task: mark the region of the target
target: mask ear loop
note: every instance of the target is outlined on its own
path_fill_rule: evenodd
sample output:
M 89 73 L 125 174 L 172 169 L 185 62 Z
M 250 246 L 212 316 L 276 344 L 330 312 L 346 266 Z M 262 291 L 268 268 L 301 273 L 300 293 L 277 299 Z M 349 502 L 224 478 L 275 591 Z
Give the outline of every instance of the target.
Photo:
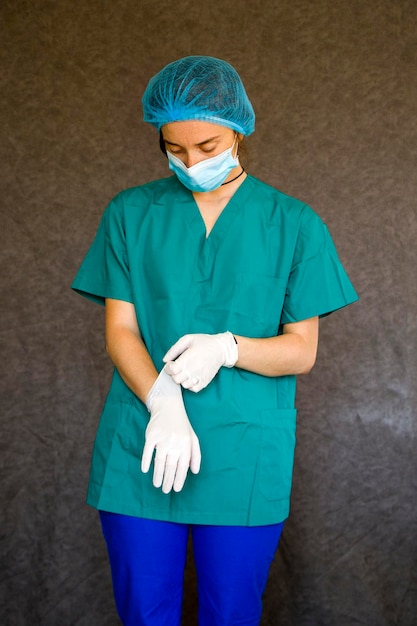
M 239 178 L 245 173 L 244 167 L 240 164 L 240 160 L 239 162 L 240 167 L 241 165 L 242 170 L 237 176 L 230 180 L 223 183 L 222 184 L 221 186 L 223 186 L 233 182 Z M 239 159 L 239 140 L 237 143 L 237 149 L 236 156 L 235 158 Z M 238 135 L 236 131 L 235 133 L 235 138 L 234 142 L 232 146 L 232 150 L 233 150 L 235 143 L 238 138 Z

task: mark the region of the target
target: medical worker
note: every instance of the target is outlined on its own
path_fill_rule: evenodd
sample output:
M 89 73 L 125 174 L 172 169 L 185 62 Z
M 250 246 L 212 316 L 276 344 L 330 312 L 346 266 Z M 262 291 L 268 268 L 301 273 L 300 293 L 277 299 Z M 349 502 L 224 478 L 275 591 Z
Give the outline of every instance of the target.
M 309 372 L 316 359 L 319 318 L 355 301 L 357 296 L 339 260 L 326 226 L 311 208 L 260 181 L 245 171 L 239 159 L 240 141 L 254 131 L 255 115 L 242 83 L 234 68 L 223 60 L 195 55 L 170 63 L 150 80 L 142 100 L 144 119 L 159 131 L 160 144 L 172 173 L 166 178 L 120 192 L 106 208 L 94 241 L 72 286 L 84 296 L 106 307 L 106 348 L 116 368 L 102 414 L 94 446 L 87 502 L 99 511 L 110 560 L 116 604 L 123 625 L 178 626 L 181 622 L 183 579 L 188 537 L 191 531 L 199 594 L 198 622 L 199 626 L 254 626 L 260 623 L 263 591 L 285 519 L 288 515 L 295 442 L 296 411 L 294 407 L 296 375 Z

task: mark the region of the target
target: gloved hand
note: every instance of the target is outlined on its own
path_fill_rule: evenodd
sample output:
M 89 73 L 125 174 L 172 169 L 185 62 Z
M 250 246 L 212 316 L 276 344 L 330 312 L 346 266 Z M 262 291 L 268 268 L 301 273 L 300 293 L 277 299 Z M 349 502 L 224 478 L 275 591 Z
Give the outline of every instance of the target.
M 175 382 L 192 391 L 197 392 L 206 387 L 217 373 L 221 366 L 233 367 L 238 359 L 238 348 L 234 336 L 229 331 L 218 334 L 189 334 L 182 337 L 168 350 L 163 359 L 166 364 L 165 369 L 172 377 Z
M 145 434 L 145 444 L 142 457 L 141 468 L 144 473 L 148 472 L 151 463 L 154 450 L 156 450 L 154 464 L 153 485 L 158 488 L 162 486 L 162 492 L 169 493 L 173 487 L 177 493 L 182 490 L 189 467 L 195 475 L 200 471 L 201 453 L 198 439 L 192 428 L 185 410 L 181 389 L 163 369 L 151 389 L 146 399 L 146 404 L 151 415 Z

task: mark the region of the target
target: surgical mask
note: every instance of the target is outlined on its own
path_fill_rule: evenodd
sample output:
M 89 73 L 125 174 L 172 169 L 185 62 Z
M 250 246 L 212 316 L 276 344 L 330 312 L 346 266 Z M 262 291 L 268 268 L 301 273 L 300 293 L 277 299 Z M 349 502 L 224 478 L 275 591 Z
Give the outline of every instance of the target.
M 211 158 L 203 160 L 188 168 L 178 157 L 167 151 L 167 155 L 169 164 L 169 169 L 173 171 L 181 182 L 190 190 L 194 192 L 206 192 L 215 190 L 223 184 L 231 170 L 235 168 L 239 163 L 238 156 L 233 157 L 232 154 L 236 141 L 236 137 L 232 147 L 217 155 Z

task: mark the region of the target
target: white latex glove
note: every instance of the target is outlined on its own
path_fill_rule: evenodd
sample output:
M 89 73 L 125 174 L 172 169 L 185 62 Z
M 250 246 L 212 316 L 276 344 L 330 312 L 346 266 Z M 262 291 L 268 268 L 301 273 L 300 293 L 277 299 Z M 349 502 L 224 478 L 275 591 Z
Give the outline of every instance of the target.
M 151 389 L 146 399 L 146 404 L 151 415 L 145 434 L 145 444 L 142 457 L 141 468 L 144 473 L 148 472 L 150 467 L 154 450 L 156 450 L 154 464 L 153 485 L 158 488 L 162 486 L 162 491 L 167 494 L 173 489 L 177 492 L 182 490 L 189 468 L 195 475 L 199 472 L 201 460 L 201 453 L 198 439 L 192 428 L 185 410 L 181 389 L 163 369 Z
M 168 350 L 163 359 L 166 364 L 165 369 L 172 377 L 175 382 L 194 392 L 198 392 L 209 384 L 222 366 L 233 367 L 238 359 L 238 348 L 233 335 L 228 331 L 220 334 L 189 334 L 182 337 Z

